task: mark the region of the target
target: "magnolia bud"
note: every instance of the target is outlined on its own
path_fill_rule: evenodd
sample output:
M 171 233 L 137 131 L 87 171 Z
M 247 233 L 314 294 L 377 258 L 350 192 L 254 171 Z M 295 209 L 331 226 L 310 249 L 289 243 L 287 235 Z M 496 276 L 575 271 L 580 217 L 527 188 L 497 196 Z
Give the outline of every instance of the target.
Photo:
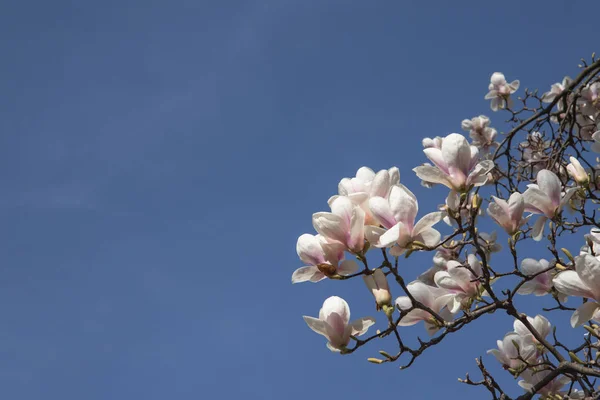
M 570 157 L 570 164 L 568 164 L 567 169 L 568 174 L 579 184 L 585 186 L 589 183 L 589 177 L 586 171 L 575 157 Z
M 367 287 L 371 292 L 375 298 L 377 305 L 378 310 L 385 305 L 392 305 L 392 297 L 389 288 L 388 282 L 386 277 L 384 273 L 381 269 L 376 269 L 372 274 L 368 275 L 363 275 L 363 279 Z

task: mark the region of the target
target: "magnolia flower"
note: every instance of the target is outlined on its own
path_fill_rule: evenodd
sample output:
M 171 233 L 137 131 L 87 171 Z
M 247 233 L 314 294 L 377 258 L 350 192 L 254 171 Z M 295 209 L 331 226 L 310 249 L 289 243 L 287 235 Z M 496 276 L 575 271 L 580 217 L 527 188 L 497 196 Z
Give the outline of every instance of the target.
M 533 228 L 532 235 L 533 239 L 537 241 L 541 240 L 543 236 L 544 226 L 547 219 L 553 219 L 562 209 L 572 196 L 576 188 L 568 189 L 563 195 L 562 190 L 562 185 L 559 179 L 553 172 L 544 169 L 538 172 L 537 177 L 537 184 L 529 184 L 527 190 L 522 194 L 525 201 L 525 210 L 535 214 L 541 214 L 542 216 L 538 218 Z
M 537 333 L 543 338 L 547 337 L 551 330 L 551 324 L 545 317 L 541 315 L 537 315 L 535 318 L 527 317 L 528 322 L 529 322 Z M 524 323 L 516 319 L 513 326 L 516 333 L 523 337 L 530 336 L 533 343 L 537 345 L 542 346 L 538 341 L 530 330 L 526 327 Z
M 313 225 L 316 231 L 330 241 L 336 241 L 341 243 L 350 251 L 354 253 L 359 253 L 363 250 L 364 244 L 364 227 L 365 213 L 360 207 L 356 205 L 347 197 L 340 196 L 332 201 L 330 205 L 332 212 L 321 212 L 313 214 Z
M 368 328 L 374 324 L 375 320 L 369 316 L 349 323 L 350 315 L 350 310 L 346 301 L 339 297 L 333 296 L 326 299 L 319 313 L 319 318 L 315 318 L 308 316 L 303 317 L 308 326 L 315 332 L 327 338 L 328 341 L 327 346 L 331 351 L 338 352 L 344 349 L 349 342 L 351 336 L 360 336 L 367 332 Z
M 464 136 L 456 133 L 452 133 L 441 140 L 441 146 L 427 147 L 423 150 L 425 154 L 434 165 L 425 165 L 419 166 L 413 169 L 417 176 L 424 181 L 431 183 L 437 183 L 442 184 L 455 191 L 462 192 L 472 186 L 481 186 L 485 184 L 488 178 L 487 175 L 494 167 L 493 161 L 487 160 L 479 162 L 478 151 L 477 147 L 469 145 Z
M 560 375 L 552 380 L 535 393 L 541 395 L 541 400 L 552 399 L 558 398 L 563 400 L 563 395 L 560 391 L 565 385 L 571 382 L 571 378 L 564 375 Z M 541 382 L 552 371 L 546 370 L 541 370 L 537 371 L 529 369 L 522 373 L 521 377 L 525 379 L 519 381 L 518 385 L 528 392 L 532 392 L 535 386 Z
M 296 248 L 299 258 L 308 265 L 300 268 L 295 271 L 292 276 L 292 283 L 298 283 L 307 281 L 318 282 L 328 276 L 341 275 L 349 275 L 357 272 L 359 268 L 357 264 L 354 260 L 343 260 L 344 256 L 344 246 L 338 242 L 328 242 L 320 235 L 303 234 L 298 239 Z
M 567 76 L 563 78 L 562 83 L 556 83 L 552 85 L 550 91 L 544 93 L 541 98 L 542 102 L 546 103 L 550 103 L 568 87 L 572 80 L 570 77 Z
M 367 167 L 361 167 L 357 172 L 355 178 L 343 178 L 338 185 L 338 195 L 332 196 L 328 201 L 329 206 L 340 196 L 347 196 L 355 205 L 359 205 L 365 213 L 365 225 L 374 225 L 375 221 L 368 207 L 368 198 L 376 196 L 387 198 L 387 197 L 392 186 L 400 182 L 400 174 L 398 168 L 394 167 L 387 170 L 382 170 L 376 173 L 371 169 Z
M 600 111 L 600 82 L 596 82 L 586 86 L 581 92 L 581 96 L 579 102 L 583 104 L 581 110 L 582 114 L 589 116 L 596 117 L 598 112 Z
M 449 294 L 442 289 L 427 285 L 419 281 L 414 281 L 407 285 L 407 289 L 416 301 L 427 307 L 439 316 L 445 320 L 450 320 L 451 316 L 444 307 L 448 300 Z M 440 329 L 441 325 L 432 314 L 424 310 L 415 308 L 402 317 L 397 326 L 409 326 L 414 325 L 423 320 L 427 331 L 431 336 Z M 402 296 L 397 298 L 395 304 L 401 310 L 408 310 L 412 308 L 413 304 L 408 296 Z M 440 312 L 444 308 L 445 312 Z
M 524 283 L 517 291 L 518 294 L 524 295 L 533 294 L 536 296 L 542 296 L 552 292 L 553 286 L 552 278 L 553 279 L 551 270 L 549 270 L 549 262 L 544 259 L 537 260 L 530 258 L 525 258 L 521 263 L 521 272 L 528 277 L 535 276 L 530 280 Z M 560 293 L 557 294 L 558 299 L 562 302 L 566 301 L 566 296 Z
M 381 269 L 377 269 L 370 275 L 363 275 L 363 279 L 367 287 L 371 292 L 375 298 L 377 305 L 377 309 L 381 308 L 385 305 L 391 305 L 391 294 L 388 283 L 387 279 L 384 273 Z
M 535 346 L 530 336 L 522 336 L 515 332 L 511 332 L 506 334 L 503 339 L 497 341 L 497 345 L 498 349 L 491 349 L 486 353 L 494 355 L 499 362 L 506 368 L 517 369 L 524 366 L 525 364 L 519 357 L 529 362 L 535 360 L 536 354 Z
M 491 99 L 491 108 L 493 111 L 497 111 L 506 107 L 512 108 L 512 100 L 509 96 L 518 90 L 520 83 L 518 79 L 508 84 L 504 75 L 499 72 L 494 72 L 491 77 L 490 83 L 488 89 L 489 91 L 484 98 L 487 100 Z
M 570 320 L 572 327 L 577 327 L 592 319 L 595 320 L 600 320 L 600 304 L 597 303 L 600 301 L 600 261 L 596 258 L 588 254 L 575 257 L 575 271 L 570 270 L 562 272 L 556 275 L 553 280 L 554 286 L 559 292 L 569 296 L 580 296 L 594 301 L 588 301 L 579 307 L 573 314 Z
M 589 181 L 589 177 L 585 169 L 576 158 L 570 156 L 570 164 L 567 165 L 567 172 L 578 184 L 586 186 Z
M 483 115 L 469 119 L 462 120 L 461 127 L 463 130 L 468 131 L 472 140 L 472 144 L 487 153 L 493 148 L 498 145 L 495 141 L 497 134 L 496 129 L 489 127 L 490 119 Z
M 376 219 L 385 229 L 373 226 L 367 227 L 366 233 L 368 241 L 378 247 L 392 247 L 390 253 L 395 256 L 402 254 L 412 242 L 417 241 L 431 247 L 439 243 L 441 234 L 431 227 L 443 218 L 442 212 L 435 212 L 425 215 L 415 225 L 415 220 L 418 210 L 418 201 L 412 192 L 401 184 L 392 187 L 388 200 L 381 197 L 374 197 L 369 200 L 369 208 Z
M 516 192 L 509 197 L 508 201 L 492 196 L 494 202 L 489 204 L 487 211 L 488 215 L 510 235 L 514 235 L 527 220 L 527 218 L 523 218 L 523 213 L 525 209 L 525 204 L 523 196 L 520 193 Z
M 583 246 L 580 251 L 580 255 L 589 254 L 594 256 L 596 255 L 600 255 L 600 231 L 596 228 L 592 228 L 589 234 L 584 235 L 587 244 Z
M 447 297 L 449 312 L 454 313 L 461 309 L 469 309 L 473 300 L 481 295 L 481 286 L 478 278 L 482 276 L 482 269 L 480 261 L 471 253 L 467 259 L 468 268 L 457 261 L 448 261 L 447 266 L 447 271 L 440 271 L 435 274 L 434 279 L 437 286 L 446 290 L 451 295 Z

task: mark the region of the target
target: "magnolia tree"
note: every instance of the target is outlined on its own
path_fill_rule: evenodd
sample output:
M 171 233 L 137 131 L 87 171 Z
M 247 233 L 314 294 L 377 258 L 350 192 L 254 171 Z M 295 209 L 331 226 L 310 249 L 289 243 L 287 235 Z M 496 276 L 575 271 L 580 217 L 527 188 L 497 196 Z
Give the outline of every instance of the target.
M 378 351 L 381 356 L 367 360 L 376 364 L 397 362 L 407 369 L 428 349 L 442 345 L 445 338 L 502 311 L 514 319 L 513 331 L 497 338 L 496 347 L 488 351 L 487 358 L 501 364 L 506 372 L 515 378 L 524 391 L 517 399 L 597 399 L 600 395 L 595 379 L 600 376 L 600 326 L 594 322 L 600 320 L 600 216 L 596 217 L 600 196 L 600 165 L 596 165 L 600 146 L 600 62 L 593 54 L 589 63 L 584 60 L 575 79 L 566 77 L 543 93 L 526 89 L 519 94 L 520 81 L 508 82 L 502 73 L 493 72 L 485 100 L 490 100 L 491 111 L 504 111 L 508 132 L 499 134 L 483 114 L 461 122 L 470 139 L 458 133 L 423 140 L 423 154 L 430 161 L 412 169 L 424 186 L 442 185 L 448 188 L 444 206 L 419 214 L 418 199 L 400 180 L 400 171 L 396 167 L 376 172 L 367 167 L 360 168 L 354 177 L 340 180 L 337 193 L 327 201 L 331 212 L 316 212 L 311 219 L 317 234 L 302 234 L 297 241 L 297 255 L 305 265 L 293 272 L 292 283 L 361 279 L 374 298 L 380 318 L 362 317 L 351 321 L 349 303 L 337 296 L 326 298 L 317 316 L 304 316 L 308 327 L 325 338 L 329 350 L 347 355 L 388 336 L 397 344 L 397 352 Z M 486 388 L 493 399 L 511 399 L 483 363 L 484 357 L 476 359 L 481 378 L 471 379 L 467 374 L 461 383 Z M 416 252 L 430 253 L 433 265 L 412 282 L 405 279 L 405 267 Z M 515 305 L 516 296 L 548 296 L 554 306 L 540 309 L 538 315 L 526 315 Z M 528 241 L 544 241 L 548 248 L 534 258 L 526 258 L 521 254 Z M 424 324 L 428 339 L 409 340 L 406 326 Z M 501 250 L 500 239 L 509 241 L 505 249 L 509 263 L 490 264 L 492 254 Z M 568 313 L 571 325 L 556 329 L 551 323 L 554 313 Z M 576 333 L 579 344 L 569 347 L 558 333 L 568 330 Z M 567 249 L 564 243 L 571 234 L 581 248 L 578 253 Z M 480 229 L 485 220 L 491 221 L 499 232 L 485 233 Z

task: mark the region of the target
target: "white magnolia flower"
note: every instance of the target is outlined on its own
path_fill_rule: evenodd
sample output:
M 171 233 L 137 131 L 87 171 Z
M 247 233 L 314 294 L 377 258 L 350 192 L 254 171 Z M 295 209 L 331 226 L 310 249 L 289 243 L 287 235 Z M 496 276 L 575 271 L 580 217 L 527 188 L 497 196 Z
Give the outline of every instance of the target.
M 494 355 L 499 362 L 505 367 L 507 368 L 518 369 L 526 364 L 521 359 L 525 360 L 528 362 L 534 362 L 537 352 L 534 344 L 530 336 L 522 336 L 515 332 L 511 332 L 506 334 L 503 339 L 497 341 L 497 345 L 498 349 L 491 349 L 486 353 Z
M 570 164 L 567 165 L 567 170 L 568 174 L 572 177 L 574 181 L 581 185 L 586 185 L 589 181 L 589 177 L 586 170 L 576 158 L 570 156 Z
M 473 300 L 481 295 L 481 285 L 478 279 L 482 276 L 482 267 L 480 261 L 471 253 L 467 259 L 467 267 L 457 261 L 448 261 L 447 266 L 447 271 L 440 271 L 435 274 L 434 279 L 436 285 L 450 293 L 448 297 L 448 307 L 451 313 L 455 313 L 461 309 L 469 309 Z
M 387 279 L 384 273 L 381 269 L 376 269 L 372 274 L 368 275 L 363 275 L 363 279 L 366 285 L 369 290 L 373 295 L 376 301 L 378 310 L 385 305 L 391 305 L 392 299 Z
M 541 100 L 545 103 L 550 103 L 568 87 L 572 81 L 571 77 L 566 76 L 562 81 L 562 83 L 556 83 L 552 85 L 550 91 L 543 93 Z
M 510 95 L 517 91 L 520 85 L 519 79 L 508 84 L 504 75 L 499 72 L 494 72 L 491 77 L 490 83 L 488 89 L 489 91 L 484 98 L 487 100 L 491 99 L 491 108 L 494 112 L 499 110 L 497 109 L 512 108 L 512 100 Z
M 600 320 L 600 289 L 600 261 L 595 257 L 586 254 L 575 257 L 575 271 L 570 270 L 562 272 L 556 275 L 553 280 L 554 286 L 556 290 L 568 296 L 578 296 L 591 300 L 578 307 L 571 317 L 571 323 L 572 327 L 577 327 L 585 323 L 590 320 Z
M 292 276 L 292 283 L 298 283 L 307 281 L 314 282 L 318 282 L 328 276 L 332 276 L 336 274 L 343 275 L 349 275 L 357 272 L 359 268 L 357 264 L 354 260 L 344 260 L 344 246 L 338 242 L 329 242 L 320 235 L 303 234 L 298 239 L 296 248 L 299 258 L 308 265 L 296 270 Z
M 488 215 L 510 235 L 515 234 L 528 219 L 522 217 L 525 210 L 525 202 L 523 197 L 520 193 L 516 192 L 509 197 L 508 201 L 492 196 L 494 202 L 489 204 L 487 211 Z
M 367 167 L 361 167 L 353 178 L 343 178 L 338 185 L 338 195 L 332 196 L 328 201 L 329 206 L 340 196 L 346 196 L 355 204 L 360 206 L 365 213 L 365 225 L 373 225 L 375 222 L 368 207 L 368 199 L 375 196 L 387 198 L 390 190 L 392 186 L 400 183 L 400 173 L 397 167 L 393 167 L 387 170 L 382 170 L 376 173 L 371 169 Z
M 560 390 L 567 384 L 571 382 L 570 378 L 564 375 L 560 375 L 560 376 L 552 380 L 538 391 L 537 394 L 541 395 L 541 400 L 553 399 L 558 398 L 562 399 L 564 394 Z M 519 381 L 518 385 L 528 392 L 533 391 L 534 387 L 542 381 L 551 372 L 548 370 L 541 370 L 537 371 L 529 369 L 520 374 L 523 379 Z
M 308 326 L 317 333 L 327 338 L 328 341 L 327 346 L 331 351 L 338 352 L 346 348 L 351 336 L 360 336 L 367 332 L 368 328 L 374 324 L 375 320 L 370 317 L 361 318 L 350 323 L 350 310 L 346 301 L 340 297 L 332 296 L 325 300 L 319 314 L 319 318 L 315 318 L 308 316 L 303 317 Z
M 419 281 L 414 281 L 407 285 L 407 290 L 414 298 L 417 301 L 430 309 L 439 316 L 445 320 L 451 320 L 451 315 L 445 306 L 449 299 L 449 294 L 442 289 L 427 285 Z M 438 331 L 441 327 L 432 314 L 427 311 L 419 309 L 414 309 L 403 316 L 397 326 L 409 326 L 414 325 L 423 320 L 427 331 L 431 335 Z M 395 304 L 401 310 L 408 310 L 412 308 L 413 304 L 408 296 L 402 296 L 397 298 Z M 442 312 L 443 308 L 446 312 Z
M 433 258 L 433 266 L 418 276 L 417 280 L 418 280 L 430 286 L 435 286 L 434 277 L 437 272 L 442 271 L 447 271 L 447 265 L 448 261 L 456 259 L 456 255 L 451 250 L 440 247 L 436 252 Z
M 436 138 L 441 140 L 441 146 L 436 146 L 426 147 L 423 151 L 428 158 L 433 162 L 434 166 L 430 165 L 425 165 L 419 166 L 413 169 L 417 176 L 424 181 L 433 184 L 437 183 L 442 184 L 455 191 L 462 192 L 472 186 L 481 186 L 485 184 L 488 178 L 487 174 L 494 168 L 494 163 L 490 160 L 486 160 L 479 162 L 479 150 L 474 146 L 470 146 L 464 136 L 456 133 L 452 133 L 444 138 Z
M 364 244 L 364 229 L 365 213 L 359 206 L 355 204 L 346 196 L 339 196 L 330 203 L 331 212 L 321 212 L 313 214 L 313 225 L 316 231 L 330 241 L 336 241 L 342 243 L 348 251 L 355 253 L 359 253 L 363 250 Z
M 495 141 L 497 134 L 496 129 L 489 127 L 490 119 L 483 115 L 469 119 L 464 119 L 461 124 L 462 129 L 469 132 L 473 145 L 479 148 L 486 153 L 490 152 L 494 148 L 499 144 Z
M 552 270 L 547 270 L 550 266 L 548 261 L 544 259 L 537 260 L 530 258 L 526 258 L 521 263 L 521 271 L 525 276 L 536 276 L 523 284 L 517 291 L 518 294 L 524 295 L 533 294 L 536 296 L 542 296 L 551 292 L 553 288 L 553 280 Z M 564 294 L 558 293 L 558 299 L 562 302 L 566 301 L 566 297 Z
M 563 207 L 569 200 L 576 190 L 576 188 L 568 189 L 563 195 L 562 190 L 562 185 L 558 177 L 553 172 L 544 169 L 538 172 L 537 177 L 537 184 L 529 184 L 527 190 L 522 194 L 525 201 L 525 210 L 534 214 L 541 214 L 533 227 L 532 236 L 534 240 L 538 241 L 542 239 L 545 223 L 547 219 L 552 219 L 561 211 Z
M 596 82 L 586 86 L 581 92 L 581 96 L 579 101 L 582 105 L 581 110 L 582 114 L 593 117 L 595 118 L 600 111 L 600 82 Z
M 414 194 L 407 188 L 401 184 L 392 187 L 388 200 L 381 197 L 374 197 L 369 200 L 369 207 L 374 217 L 384 228 L 372 226 L 367 227 L 365 233 L 369 242 L 380 248 L 385 247 L 391 247 L 390 253 L 395 256 L 402 254 L 412 242 L 417 241 L 431 247 L 439 243 L 441 234 L 431 227 L 443 218 L 442 212 L 433 212 L 422 217 L 419 221 L 415 223 L 416 216 L 418 211 L 418 202 Z
M 537 315 L 535 318 L 527 317 L 527 320 L 542 338 L 546 338 L 551 330 L 551 324 L 545 317 L 541 315 Z M 519 320 L 515 320 L 513 326 L 516 333 L 523 337 L 530 336 L 531 341 L 539 347 L 542 346 L 535 337 L 531 331 Z

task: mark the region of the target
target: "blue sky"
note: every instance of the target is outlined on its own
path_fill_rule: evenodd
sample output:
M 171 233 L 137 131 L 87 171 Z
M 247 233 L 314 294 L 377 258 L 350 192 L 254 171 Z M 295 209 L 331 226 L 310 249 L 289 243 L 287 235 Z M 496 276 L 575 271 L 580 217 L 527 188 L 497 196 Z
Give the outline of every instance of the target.
M 339 181 L 363 165 L 377 169 L 399 166 L 403 182 L 420 197 L 421 215 L 443 202 L 444 189 L 423 190 L 410 169 L 424 161 L 420 139 L 460 130 L 460 121 L 485 112 L 500 131 L 505 127 L 483 99 L 491 73 L 499 70 L 525 87 L 545 89 L 567 74 L 576 75 L 578 61 L 597 49 L 599 3 L 587 2 L 583 12 L 571 1 L 518 2 L 270 1 L 118 1 L 99 2 L 27 1 L 5 3 L 0 14 L 0 130 L 0 178 L 4 188 L 0 201 L 0 393 L 8 399 L 214 399 L 329 398 L 359 399 L 372 395 L 427 399 L 454 392 L 457 399 L 478 399 L 486 393 L 457 383 L 456 379 L 476 370 L 474 358 L 485 353 L 512 325 L 507 316 L 495 315 L 423 356 L 409 371 L 399 371 L 396 365 L 375 366 L 364 361 L 381 349 L 394 350 L 392 342 L 376 344 L 347 357 L 332 354 L 302 320 L 301 315 L 316 315 L 325 297 L 338 294 L 348 300 L 354 317 L 374 314 L 370 296 L 360 281 L 291 285 L 290 274 L 301 265 L 295 253 L 296 237 L 311 230 L 311 213 L 324 210 Z M 419 255 L 405 263 L 408 278 L 429 267 L 429 257 Z M 516 395 L 520 388 L 487 357 L 488 363 Z M 424 334 L 422 325 L 406 331 Z

